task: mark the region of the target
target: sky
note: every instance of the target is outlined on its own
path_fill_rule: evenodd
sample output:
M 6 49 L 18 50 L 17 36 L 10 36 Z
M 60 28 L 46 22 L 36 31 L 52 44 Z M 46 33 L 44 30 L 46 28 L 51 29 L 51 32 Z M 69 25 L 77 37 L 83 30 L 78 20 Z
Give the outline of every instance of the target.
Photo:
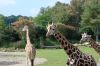
M 1 14 L 5 16 L 15 15 L 15 16 L 19 15 L 28 16 L 33 16 L 33 17 L 37 16 L 37 15 L 39 12 L 41 7 L 46 7 L 50 6 L 50 7 L 54 6 L 57 1 L 59 1 L 63 3 L 70 3 L 70 0 L 0 0 L 0 14 Z

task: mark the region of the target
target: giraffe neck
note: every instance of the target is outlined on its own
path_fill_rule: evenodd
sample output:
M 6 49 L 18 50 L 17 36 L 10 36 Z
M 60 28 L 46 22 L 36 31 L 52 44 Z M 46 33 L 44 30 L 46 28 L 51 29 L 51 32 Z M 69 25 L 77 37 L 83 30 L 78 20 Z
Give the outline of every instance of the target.
M 95 46 L 97 45 L 96 41 L 95 41 L 91 38 L 89 42 L 92 48 L 93 46 L 94 50 L 96 47 Z
M 92 48 L 94 48 L 96 52 L 100 54 L 99 47 L 100 49 L 100 45 L 96 43 L 96 41 L 91 38 L 89 42 Z
M 31 44 L 29 36 L 29 30 L 27 28 L 26 33 L 26 38 L 27 44 Z
M 74 46 L 62 35 L 60 34 L 62 33 L 56 32 L 54 35 L 55 38 L 60 42 L 62 47 L 69 56 L 71 56 L 74 52 L 78 54 L 81 54 L 82 53 L 78 48 Z

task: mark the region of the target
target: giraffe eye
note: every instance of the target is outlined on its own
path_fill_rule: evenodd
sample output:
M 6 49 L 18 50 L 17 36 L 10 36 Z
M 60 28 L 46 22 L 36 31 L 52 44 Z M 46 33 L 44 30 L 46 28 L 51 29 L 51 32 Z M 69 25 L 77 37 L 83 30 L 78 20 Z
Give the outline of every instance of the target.
M 52 29 L 51 26 L 50 29 Z
M 52 30 L 54 30 L 53 28 Z

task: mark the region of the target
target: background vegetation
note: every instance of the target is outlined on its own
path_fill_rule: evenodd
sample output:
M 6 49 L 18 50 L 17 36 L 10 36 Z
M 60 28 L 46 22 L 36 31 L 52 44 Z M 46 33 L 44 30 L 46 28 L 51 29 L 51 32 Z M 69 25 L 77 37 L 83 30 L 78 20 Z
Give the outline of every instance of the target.
M 30 17 L 19 15 L 17 16 L 13 15 L 9 16 L 5 16 L 1 14 L 0 15 L 0 47 L 14 47 L 15 49 L 18 48 L 23 48 L 25 45 L 25 41 L 26 41 L 25 37 L 25 33 L 21 31 L 23 26 L 26 24 L 30 25 L 29 26 L 31 42 L 34 43 L 37 48 L 41 47 L 42 45 L 51 46 L 49 45 L 55 46 L 59 44 L 54 38 L 52 35 L 50 38 L 46 38 L 45 36 L 46 32 L 46 26 L 48 23 L 48 22 L 52 23 L 51 22 L 55 23 L 59 26 L 59 30 L 67 39 L 73 43 L 75 43 L 79 41 L 81 37 L 81 33 L 83 32 L 87 32 L 89 34 L 93 35 L 94 39 L 96 39 L 98 42 L 98 38 L 100 38 L 100 0 L 71 0 L 70 4 L 69 4 L 58 2 L 54 5 L 56 6 L 50 7 L 48 6 L 47 8 L 41 7 L 39 14 L 35 17 Z M 63 25 L 65 26 L 62 26 Z

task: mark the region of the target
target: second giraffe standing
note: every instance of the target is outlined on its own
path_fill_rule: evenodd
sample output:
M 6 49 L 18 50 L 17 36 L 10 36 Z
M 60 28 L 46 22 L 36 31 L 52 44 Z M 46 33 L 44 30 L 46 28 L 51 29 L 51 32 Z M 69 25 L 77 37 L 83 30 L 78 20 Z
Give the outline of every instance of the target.
M 94 49 L 100 56 L 100 45 L 96 43 L 96 41 L 92 39 L 91 35 L 86 34 L 88 33 L 84 33 L 83 32 L 82 37 L 80 41 L 80 43 L 86 42 L 90 42 L 88 43 L 90 44 L 93 49 L 94 47 Z
M 34 66 L 34 61 L 36 54 L 36 50 L 32 43 L 31 42 L 29 36 L 29 32 L 27 24 L 25 27 L 24 25 L 23 31 L 26 31 L 26 41 L 27 41 L 25 49 L 27 58 L 27 66 L 28 64 L 28 58 L 31 64 L 31 66 Z

